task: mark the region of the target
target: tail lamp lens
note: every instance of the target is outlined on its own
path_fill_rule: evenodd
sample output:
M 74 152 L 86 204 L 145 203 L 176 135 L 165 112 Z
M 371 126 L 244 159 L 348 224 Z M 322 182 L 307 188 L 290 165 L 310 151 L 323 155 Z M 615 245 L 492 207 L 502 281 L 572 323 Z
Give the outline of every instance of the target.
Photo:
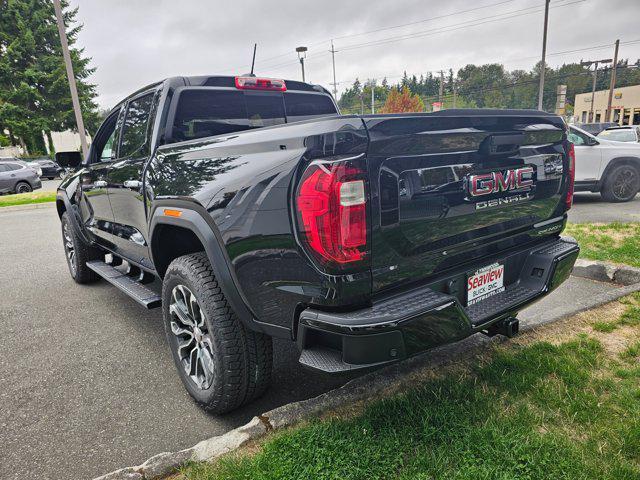
M 342 265 L 360 261 L 366 257 L 367 234 L 366 190 L 363 172 L 349 164 L 341 163 L 313 163 L 306 170 L 299 185 L 296 201 L 302 232 L 308 245 L 315 255 L 324 262 Z
M 568 178 L 567 180 L 568 184 L 567 191 L 566 204 L 567 210 L 571 208 L 573 203 L 574 188 L 575 180 L 575 172 L 576 164 L 574 143 L 569 143 L 568 154 L 568 159 L 569 163 L 568 167 Z

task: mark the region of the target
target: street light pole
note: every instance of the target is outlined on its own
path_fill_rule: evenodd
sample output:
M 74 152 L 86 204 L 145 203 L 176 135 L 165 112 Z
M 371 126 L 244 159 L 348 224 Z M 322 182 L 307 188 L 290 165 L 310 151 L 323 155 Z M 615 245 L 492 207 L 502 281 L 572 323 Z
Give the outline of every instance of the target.
M 82 152 L 85 159 L 88 157 L 88 147 L 82 114 L 80 106 L 76 83 L 70 56 L 60 0 L 53 0 L 57 23 L 66 70 L 75 117 L 78 132 L 80 139 Z
M 301 46 L 296 48 L 296 52 L 298 53 L 298 57 L 301 65 L 302 75 L 302 81 L 306 83 L 305 77 L 305 73 L 304 60 L 306 57 L 307 47 Z
M 550 0 L 545 0 L 545 12 L 544 19 L 543 40 L 542 51 L 541 66 L 539 86 L 538 105 L 538 110 L 542 110 L 543 106 L 544 84 L 545 80 L 546 60 L 547 30 L 548 32 L 548 20 L 549 8 Z

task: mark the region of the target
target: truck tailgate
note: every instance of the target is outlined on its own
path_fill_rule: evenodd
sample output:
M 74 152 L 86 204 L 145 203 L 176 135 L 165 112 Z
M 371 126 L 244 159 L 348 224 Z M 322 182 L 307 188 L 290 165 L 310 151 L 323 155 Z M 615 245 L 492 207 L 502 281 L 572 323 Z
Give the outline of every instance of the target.
M 370 178 L 372 205 L 371 262 L 374 294 L 402 284 L 419 281 L 467 264 L 477 266 L 480 259 L 560 231 L 564 220 L 567 164 L 565 126 L 559 117 L 535 111 L 452 110 L 433 114 L 363 117 L 370 139 L 367 157 Z M 555 223 L 557 228 L 541 228 Z

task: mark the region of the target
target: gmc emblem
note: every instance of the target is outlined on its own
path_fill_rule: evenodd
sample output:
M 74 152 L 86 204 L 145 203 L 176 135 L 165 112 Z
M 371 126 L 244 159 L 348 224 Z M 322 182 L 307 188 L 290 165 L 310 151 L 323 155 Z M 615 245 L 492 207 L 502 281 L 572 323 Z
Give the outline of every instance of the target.
M 533 185 L 533 167 L 529 166 L 515 169 L 509 169 L 505 171 L 493 172 L 484 174 L 472 175 L 468 176 L 468 187 L 470 195 L 475 196 L 479 196 L 486 195 L 514 190 L 519 190 Z

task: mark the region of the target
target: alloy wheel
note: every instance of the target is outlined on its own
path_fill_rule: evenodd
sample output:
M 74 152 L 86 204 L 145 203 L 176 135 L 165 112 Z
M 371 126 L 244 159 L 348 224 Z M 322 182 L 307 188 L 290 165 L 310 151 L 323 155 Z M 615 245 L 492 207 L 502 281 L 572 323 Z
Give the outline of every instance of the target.
M 17 192 L 18 194 L 25 193 L 32 191 L 30 186 L 28 184 L 22 183 L 18 185 Z
M 75 248 L 69 225 L 68 223 L 64 222 L 62 228 L 63 228 L 63 232 L 64 248 L 67 259 L 72 274 L 75 278 L 76 271 L 75 254 Z
M 631 194 L 638 180 L 636 172 L 633 168 L 625 168 L 619 172 L 614 181 L 613 188 L 613 192 L 617 198 L 621 199 L 625 199 Z
M 214 378 L 213 342 L 207 325 L 205 321 L 205 316 L 195 296 L 187 286 L 178 285 L 173 288 L 169 308 L 171 331 L 176 338 L 177 352 L 181 364 L 189 379 L 200 389 L 205 390 L 209 388 L 213 382 Z

